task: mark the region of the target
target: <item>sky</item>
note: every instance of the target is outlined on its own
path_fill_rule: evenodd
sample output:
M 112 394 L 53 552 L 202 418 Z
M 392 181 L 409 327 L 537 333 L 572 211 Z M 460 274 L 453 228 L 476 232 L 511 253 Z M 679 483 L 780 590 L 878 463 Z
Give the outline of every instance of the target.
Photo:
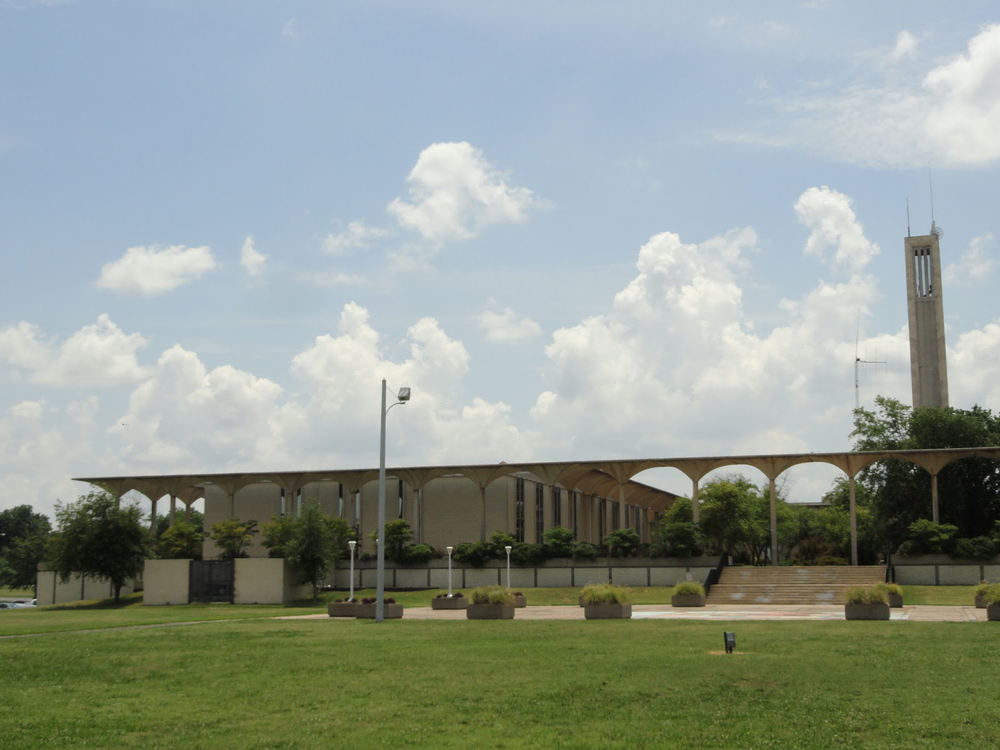
M 388 466 L 848 450 L 855 400 L 870 408 L 879 394 L 910 402 L 903 238 L 940 225 L 951 405 L 1000 409 L 1000 315 L 996 302 L 1000 222 L 1000 16 L 996 3 L 862 2 L 451 2 L 80 2 L 0 0 L 0 509 L 29 502 L 44 514 L 90 489 L 72 476 L 358 468 L 378 466 L 380 386 L 411 386 L 412 401 L 388 414 Z M 837 474 L 816 466 L 792 469 L 783 488 L 793 501 L 817 501 Z M 690 482 L 676 471 L 656 470 L 636 479 L 688 494 Z

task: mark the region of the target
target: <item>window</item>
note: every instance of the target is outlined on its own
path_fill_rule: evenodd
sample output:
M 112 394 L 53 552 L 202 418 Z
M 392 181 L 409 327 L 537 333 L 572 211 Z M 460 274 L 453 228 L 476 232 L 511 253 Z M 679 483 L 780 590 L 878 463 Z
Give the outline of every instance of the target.
M 612 530 L 617 531 L 620 527 L 620 504 L 617 502 L 612 502 Z
M 605 507 L 605 501 L 602 499 L 598 499 L 598 543 L 602 543 L 605 535 L 605 520 L 606 516 Z
M 536 524 L 536 542 L 541 544 L 544 530 L 544 485 L 540 484 L 536 484 L 535 520 Z
M 578 493 L 575 491 L 571 491 L 569 498 L 569 508 L 571 528 L 575 539 L 578 537 L 578 507 L 577 509 Z
M 399 479 L 398 484 L 398 511 L 397 518 L 402 520 L 403 516 L 404 504 L 403 481 Z
M 553 526 L 562 526 L 561 507 L 561 488 L 557 487 L 553 487 L 552 492 L 553 501 L 552 514 L 552 520 Z
M 338 517 L 344 517 L 344 504 L 343 485 L 338 483 L 338 498 L 337 513 Z
M 516 506 L 516 531 L 515 536 L 516 542 L 520 543 L 524 541 L 525 533 L 525 491 L 523 478 L 516 478 L 515 482 Z
M 286 504 L 285 491 L 282 487 L 280 490 L 279 505 L 280 503 L 280 516 L 283 517 L 286 515 Z
M 637 533 L 641 534 L 641 509 L 638 507 L 634 507 L 634 527 Z

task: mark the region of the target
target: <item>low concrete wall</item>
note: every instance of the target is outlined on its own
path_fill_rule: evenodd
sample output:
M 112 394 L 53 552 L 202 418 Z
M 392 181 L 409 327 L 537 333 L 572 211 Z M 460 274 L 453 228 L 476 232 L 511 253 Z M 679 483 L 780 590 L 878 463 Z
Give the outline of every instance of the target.
M 284 559 L 276 558 L 240 558 L 235 561 L 235 581 L 234 604 L 279 604 L 311 596 L 312 592 L 308 586 L 301 586 L 295 583 L 295 573 Z
M 54 571 L 39 571 L 36 580 L 38 605 L 60 604 L 93 599 L 103 599 L 113 597 L 114 593 L 110 583 L 107 579 L 83 576 L 76 573 L 72 574 L 66 582 L 62 582 Z M 122 586 L 121 593 L 122 597 L 135 592 L 134 582 L 130 581 Z
M 994 582 L 1000 581 L 1000 557 L 995 557 L 991 560 L 983 562 L 952 558 L 946 555 L 921 555 L 912 557 L 893 556 L 892 562 L 897 583 L 904 585 L 974 585 L 983 580 Z
M 144 568 L 144 574 L 145 588 L 143 596 L 143 605 L 189 604 L 189 568 L 190 560 L 184 559 L 176 560 L 146 560 Z
M 703 584 L 718 562 L 717 558 L 601 558 L 591 561 L 562 559 L 550 560 L 535 566 L 511 566 L 511 587 L 516 588 L 557 587 L 581 587 L 589 583 L 611 582 L 620 585 L 639 587 L 650 586 L 671 586 L 689 579 Z M 448 567 L 446 558 L 415 566 L 402 566 L 386 561 L 386 586 L 390 588 L 448 588 Z M 465 566 L 452 562 L 453 588 L 472 588 L 478 585 L 506 585 L 506 560 L 488 562 L 482 567 Z M 354 588 L 372 588 L 376 586 L 376 563 L 372 561 L 355 562 Z M 341 590 L 350 587 L 350 567 L 341 567 L 328 577 L 328 583 Z

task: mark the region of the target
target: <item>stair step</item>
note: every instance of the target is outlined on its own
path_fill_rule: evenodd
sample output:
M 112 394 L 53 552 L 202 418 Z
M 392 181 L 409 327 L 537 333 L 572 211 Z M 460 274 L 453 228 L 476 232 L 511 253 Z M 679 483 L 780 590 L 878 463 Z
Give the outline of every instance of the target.
M 884 580 L 884 566 L 809 566 L 795 567 L 786 566 L 782 567 L 744 567 L 723 569 L 719 582 L 711 588 L 708 598 L 708 604 L 771 604 L 784 605 L 807 604 L 842 604 L 845 589 L 859 585 L 869 585 Z

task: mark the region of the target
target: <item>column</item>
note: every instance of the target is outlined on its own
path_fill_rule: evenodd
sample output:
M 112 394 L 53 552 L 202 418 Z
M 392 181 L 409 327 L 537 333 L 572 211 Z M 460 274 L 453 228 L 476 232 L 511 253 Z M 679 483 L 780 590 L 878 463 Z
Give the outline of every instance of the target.
M 855 475 L 849 476 L 849 504 L 850 526 L 851 548 L 851 565 L 858 566 L 858 548 L 857 529 L 856 506 L 856 484 Z
M 699 480 L 693 480 L 692 497 L 691 496 L 693 518 L 693 522 L 697 525 L 700 521 L 699 485 Z
M 619 514 L 620 528 L 625 529 L 630 528 L 632 525 L 629 515 L 630 509 L 626 502 L 625 495 L 625 483 L 619 481 Z
M 778 566 L 778 547 L 776 489 L 775 480 L 772 476 L 769 480 L 770 511 L 771 550 L 772 556 L 772 566 Z
M 486 505 L 486 486 L 480 486 L 481 502 L 480 514 L 481 518 L 481 541 L 485 542 L 487 538 Z
M 932 515 L 932 520 L 935 524 L 939 523 L 938 488 L 937 473 L 932 473 L 931 478 Z
M 155 539 L 157 527 L 157 508 L 158 498 L 153 498 L 151 501 L 151 512 L 150 531 Z
M 170 498 L 170 527 L 173 527 L 175 525 L 176 517 L 176 504 L 177 496 L 171 493 Z

